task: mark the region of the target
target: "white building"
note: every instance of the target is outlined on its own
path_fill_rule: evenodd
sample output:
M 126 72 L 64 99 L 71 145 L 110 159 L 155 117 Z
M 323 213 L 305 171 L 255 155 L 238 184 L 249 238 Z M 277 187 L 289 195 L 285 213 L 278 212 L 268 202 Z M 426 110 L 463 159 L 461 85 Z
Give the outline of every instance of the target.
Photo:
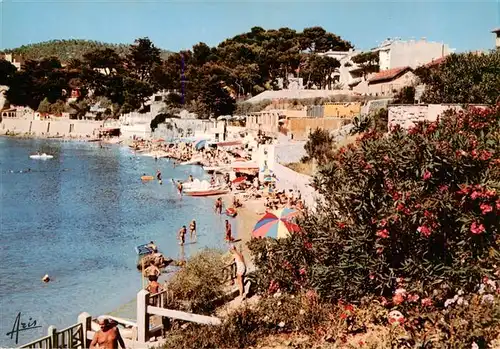
M 495 34 L 495 45 L 496 49 L 500 49 L 500 27 L 498 28 L 496 28 L 491 32 Z
M 418 40 L 402 41 L 398 39 L 388 39 L 379 46 L 368 51 L 369 52 L 378 52 L 379 56 L 379 67 L 380 71 L 406 67 L 413 69 L 451 54 L 454 50 L 449 48 L 447 44 L 435 42 L 429 42 L 424 39 Z M 369 78 L 363 76 L 363 72 L 360 66 L 352 61 L 352 57 L 364 52 L 352 49 L 348 51 L 330 51 L 320 54 L 337 59 L 340 63 L 340 66 L 333 74 L 334 81 L 340 83 L 343 89 L 350 89 Z M 498 34 L 500 36 L 500 28 Z
M 353 57 L 363 52 L 351 49 L 348 51 L 328 51 L 324 53 L 320 53 L 319 55 L 323 55 L 329 57 L 337 59 L 340 63 L 340 67 L 335 70 L 332 77 L 334 82 L 342 85 L 342 89 L 349 89 L 349 87 L 358 83 L 361 82 L 362 73 L 359 66 L 352 61 L 352 57 Z
M 371 50 L 373 52 L 379 52 L 379 65 L 381 71 L 401 67 L 409 67 L 413 69 L 453 53 L 454 50 L 450 49 L 447 44 L 436 42 L 428 42 L 423 38 L 417 41 L 413 40 L 407 41 L 402 41 L 398 39 L 388 39 L 377 47 Z
M 17 61 L 16 58 L 14 58 L 12 54 L 5 54 L 3 58 L 7 61 L 9 62 L 16 67 L 16 68 L 18 71 L 21 67 L 21 62 Z

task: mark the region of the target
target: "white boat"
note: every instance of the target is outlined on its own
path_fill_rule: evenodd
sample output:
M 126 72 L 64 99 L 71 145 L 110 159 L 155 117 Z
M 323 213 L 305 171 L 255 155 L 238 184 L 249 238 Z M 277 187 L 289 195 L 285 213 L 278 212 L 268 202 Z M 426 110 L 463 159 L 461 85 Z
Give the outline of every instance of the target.
M 203 166 L 203 168 L 206 172 L 210 173 L 214 173 L 219 172 L 224 169 L 222 168 L 224 167 L 216 166 Z
M 180 163 L 179 165 L 197 165 L 201 163 L 202 159 L 190 159 L 192 160 L 185 161 Z
M 222 195 L 228 193 L 229 191 L 228 189 L 221 187 L 223 186 L 219 186 L 217 187 L 213 187 L 206 189 L 202 189 L 200 188 L 185 190 L 184 193 L 189 196 L 199 196 L 197 197 L 205 196 Z
M 36 154 L 30 155 L 30 158 L 33 159 L 52 159 L 53 157 L 54 156 L 49 154 L 43 153 L 41 154 Z

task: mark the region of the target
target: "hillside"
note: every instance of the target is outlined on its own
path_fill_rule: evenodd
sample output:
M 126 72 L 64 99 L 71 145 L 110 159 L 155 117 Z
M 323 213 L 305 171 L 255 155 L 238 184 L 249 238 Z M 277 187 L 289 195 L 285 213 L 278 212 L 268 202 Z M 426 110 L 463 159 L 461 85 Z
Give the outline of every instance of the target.
M 55 40 L 22 46 L 17 48 L 4 50 L 5 53 L 11 53 L 15 55 L 21 55 L 24 60 L 35 60 L 55 56 L 62 62 L 67 62 L 71 59 L 81 59 L 85 53 L 98 49 L 113 48 L 119 55 L 125 55 L 129 49 L 129 45 L 125 44 L 112 44 L 95 41 L 73 39 L 75 40 Z M 162 50 L 162 58 L 166 58 L 171 53 L 170 51 Z

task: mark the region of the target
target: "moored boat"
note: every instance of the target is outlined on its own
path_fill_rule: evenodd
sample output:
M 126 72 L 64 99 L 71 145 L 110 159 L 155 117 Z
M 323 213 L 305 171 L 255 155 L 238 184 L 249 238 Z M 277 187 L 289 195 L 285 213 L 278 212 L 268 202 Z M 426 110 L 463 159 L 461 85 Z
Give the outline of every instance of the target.
M 53 157 L 53 155 L 48 154 L 44 153 L 40 154 L 39 153 L 37 154 L 30 155 L 30 158 L 33 159 L 52 159 Z
M 192 196 L 201 197 L 206 196 L 221 195 L 225 194 L 229 192 L 229 190 L 221 187 L 213 187 L 215 188 L 201 189 L 192 189 L 186 190 L 184 191 L 185 195 Z

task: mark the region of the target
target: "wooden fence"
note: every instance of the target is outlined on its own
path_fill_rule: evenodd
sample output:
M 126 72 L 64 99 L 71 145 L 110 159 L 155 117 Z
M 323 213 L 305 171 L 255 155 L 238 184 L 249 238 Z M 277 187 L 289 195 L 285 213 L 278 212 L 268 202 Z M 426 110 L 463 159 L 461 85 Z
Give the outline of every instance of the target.
M 73 348 L 77 349 L 82 348 L 88 348 L 88 335 L 87 331 L 91 331 L 91 319 L 90 315 L 86 313 L 81 313 L 78 318 L 78 323 L 68 327 L 59 331 L 53 326 L 49 326 L 48 331 L 48 335 L 26 344 L 25 344 L 19 348 L 40 348 L 44 349 L 61 348 L 59 349 L 68 348 Z

